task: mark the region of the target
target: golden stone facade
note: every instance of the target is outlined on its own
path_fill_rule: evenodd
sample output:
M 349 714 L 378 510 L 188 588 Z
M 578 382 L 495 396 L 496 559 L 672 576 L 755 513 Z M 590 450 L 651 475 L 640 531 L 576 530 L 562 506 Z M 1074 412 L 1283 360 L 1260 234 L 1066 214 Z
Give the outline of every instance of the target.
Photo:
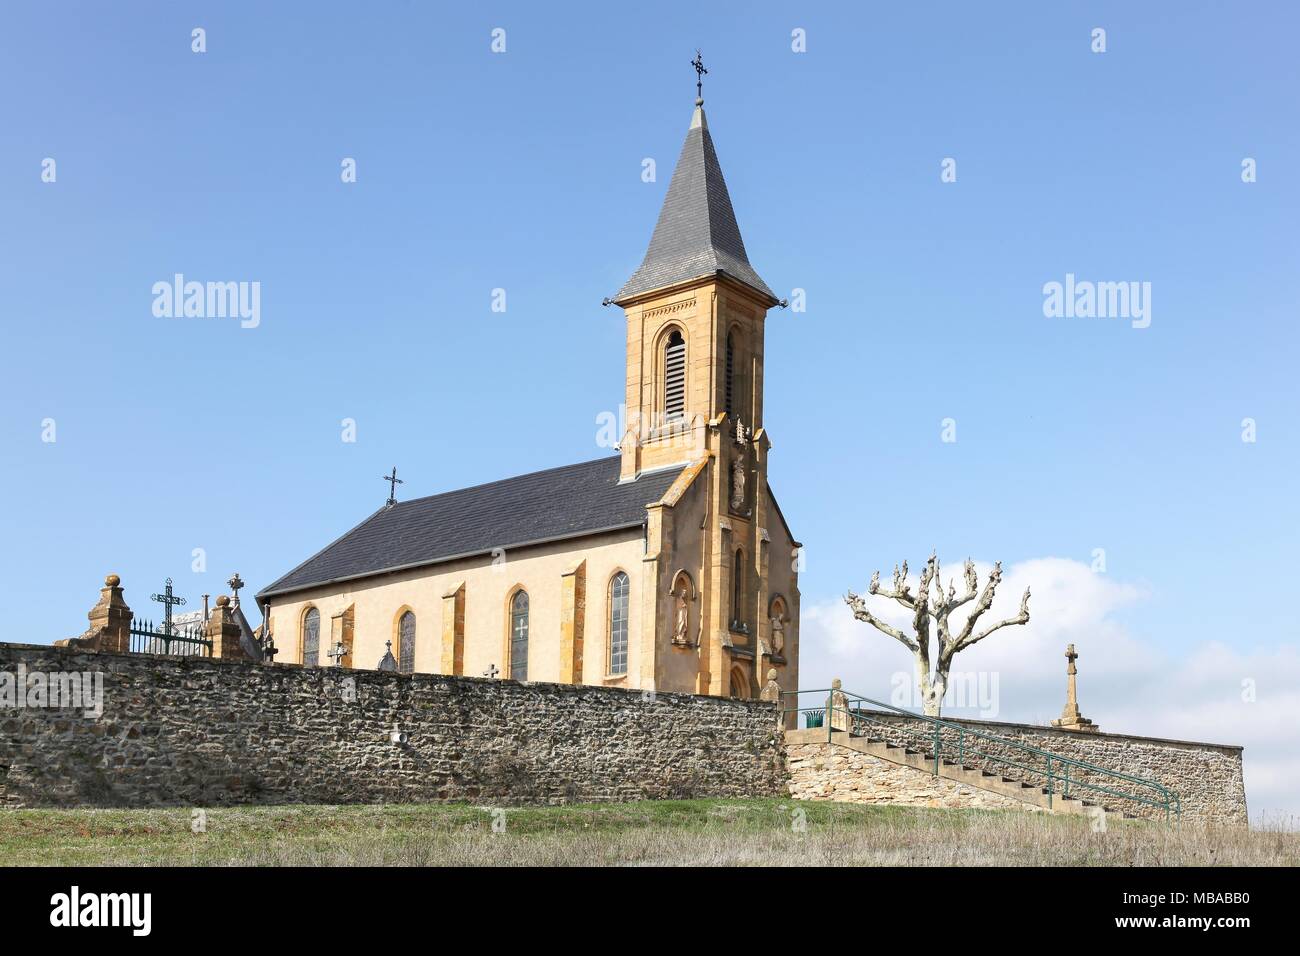
M 319 664 L 338 640 L 344 644 L 344 666 L 376 667 L 389 646 L 402 670 L 505 677 L 751 698 L 797 688 L 799 639 L 798 545 L 768 488 L 767 465 L 771 442 L 762 422 L 765 314 L 778 302 L 748 264 L 699 102 L 645 264 L 613 302 L 626 318 L 626 429 L 619 444 L 618 485 L 636 487 L 650 476 L 678 472 L 666 491 L 647 503 L 641 526 L 621 528 L 500 549 L 278 593 L 269 587 L 270 623 L 280 662 L 301 662 L 311 634 L 316 633 Z M 403 641 L 400 623 L 407 613 L 414 616 L 414 637 Z

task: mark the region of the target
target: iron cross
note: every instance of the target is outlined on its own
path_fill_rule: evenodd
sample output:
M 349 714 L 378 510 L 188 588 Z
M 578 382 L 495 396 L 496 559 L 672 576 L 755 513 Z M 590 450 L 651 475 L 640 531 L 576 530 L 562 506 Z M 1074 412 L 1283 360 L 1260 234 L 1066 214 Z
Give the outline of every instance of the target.
M 383 476 L 383 480 L 390 482 L 390 495 L 387 501 L 387 506 L 392 506 L 396 504 L 395 491 L 396 484 L 404 483 L 402 480 L 396 477 L 396 469 L 394 465 L 391 476 Z
M 151 600 L 164 604 L 164 624 L 163 633 L 169 635 L 174 634 L 172 619 L 172 607 L 186 604 L 186 598 L 174 596 L 173 591 L 173 582 L 171 578 L 166 578 L 164 593 L 151 595 Z
M 701 51 L 697 49 L 696 57 L 691 63 L 697 74 L 697 99 L 702 99 L 702 76 L 707 74 L 708 70 L 704 66 L 702 60 Z

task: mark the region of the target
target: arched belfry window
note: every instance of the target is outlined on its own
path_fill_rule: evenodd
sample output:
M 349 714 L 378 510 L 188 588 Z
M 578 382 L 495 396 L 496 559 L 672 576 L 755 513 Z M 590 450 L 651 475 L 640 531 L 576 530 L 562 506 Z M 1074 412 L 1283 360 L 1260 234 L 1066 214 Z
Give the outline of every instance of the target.
M 303 617 L 302 628 L 302 664 L 312 666 L 319 664 L 320 615 L 318 609 L 313 607 L 307 610 Z
M 528 679 L 529 600 L 526 591 L 520 590 L 512 598 L 510 608 L 510 677 L 515 680 L 524 681 Z
M 728 332 L 725 349 L 725 393 L 724 398 L 725 404 L 724 411 L 731 415 L 734 411 L 734 375 L 735 363 L 734 332 Z
M 610 593 L 609 634 L 609 654 L 608 673 L 612 675 L 627 674 L 629 605 L 630 585 L 628 575 L 620 570 L 611 580 Z
M 416 617 L 412 611 L 408 610 L 401 617 L 399 622 L 398 665 L 399 672 L 409 674 L 414 672 L 416 637 Z
M 665 343 L 664 418 L 670 421 L 683 417 L 685 413 L 686 379 L 686 344 L 681 332 L 674 329 Z

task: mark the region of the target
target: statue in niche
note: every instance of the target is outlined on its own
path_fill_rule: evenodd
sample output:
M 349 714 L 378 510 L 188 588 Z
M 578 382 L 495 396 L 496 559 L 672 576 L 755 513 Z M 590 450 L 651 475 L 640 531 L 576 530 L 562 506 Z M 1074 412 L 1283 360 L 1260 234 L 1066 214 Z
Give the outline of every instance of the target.
M 783 656 L 785 640 L 784 635 L 784 621 L 778 612 L 773 614 L 770 620 L 770 625 L 771 629 L 770 636 L 771 650 L 772 654 L 779 656 Z
M 689 633 L 690 621 L 689 608 L 691 584 L 688 578 L 683 574 L 679 574 L 675 581 L 672 593 L 674 600 L 674 625 L 672 641 L 675 645 L 689 646 L 691 642 Z
M 746 475 L 743 457 L 738 456 L 733 462 L 731 467 L 732 487 L 730 502 L 731 511 L 739 513 L 743 511 L 746 499 L 745 492 Z

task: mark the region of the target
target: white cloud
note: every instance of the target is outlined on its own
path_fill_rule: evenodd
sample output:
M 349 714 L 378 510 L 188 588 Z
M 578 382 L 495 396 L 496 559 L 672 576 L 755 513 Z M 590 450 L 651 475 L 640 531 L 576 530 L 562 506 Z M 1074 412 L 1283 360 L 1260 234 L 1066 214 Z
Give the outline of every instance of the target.
M 1280 814 L 1300 815 L 1300 760 L 1292 726 L 1300 710 L 1300 650 L 1294 643 L 1245 650 L 1216 639 L 1190 643 L 1177 655 L 1155 646 L 1124 621 L 1125 611 L 1149 597 L 1148 588 L 1094 572 L 1085 563 L 1059 558 L 1039 558 L 1007 567 L 995 603 L 980 624 L 1014 616 L 1025 586 L 1032 586 L 1029 624 L 1001 630 L 956 657 L 952 673 L 992 675 L 999 691 L 996 719 L 1044 724 L 1059 715 L 1065 699 L 1065 645 L 1073 643 L 1079 653 L 1079 709 L 1105 731 L 1243 745 L 1247 794 L 1252 820 Z M 889 702 L 893 674 L 912 671 L 912 654 L 897 641 L 856 620 L 840 598 L 805 603 L 801 615 L 800 686 L 826 687 L 834 676 L 842 679 L 846 689 Z M 892 600 L 867 598 L 877 616 L 910 631 L 910 615 Z M 962 591 L 960 563 L 943 569 L 945 583 L 951 576 Z M 1254 681 L 1255 701 L 1245 700 L 1243 681 Z M 954 716 L 977 716 L 973 709 L 944 710 Z M 977 562 L 981 588 L 990 566 Z

